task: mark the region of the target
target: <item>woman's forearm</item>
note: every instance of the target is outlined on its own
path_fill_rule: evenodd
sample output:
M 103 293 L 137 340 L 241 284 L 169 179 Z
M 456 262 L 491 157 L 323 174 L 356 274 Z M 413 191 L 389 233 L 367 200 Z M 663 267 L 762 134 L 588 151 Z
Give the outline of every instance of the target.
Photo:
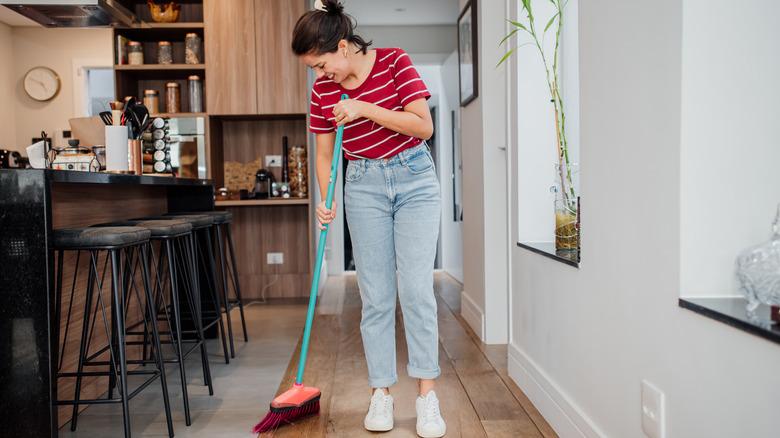
M 317 180 L 321 194 L 321 198 L 324 202 L 326 199 L 329 181 L 333 154 L 334 150 L 335 134 L 331 133 L 329 134 L 317 134 L 316 137 L 317 152 L 316 157 L 316 164 Z
M 429 139 L 433 132 L 433 127 L 430 119 L 426 119 L 413 112 L 407 111 L 395 111 L 383 108 L 374 104 L 365 102 L 362 114 L 364 117 L 384 127 L 396 132 L 413 137 L 424 139 Z

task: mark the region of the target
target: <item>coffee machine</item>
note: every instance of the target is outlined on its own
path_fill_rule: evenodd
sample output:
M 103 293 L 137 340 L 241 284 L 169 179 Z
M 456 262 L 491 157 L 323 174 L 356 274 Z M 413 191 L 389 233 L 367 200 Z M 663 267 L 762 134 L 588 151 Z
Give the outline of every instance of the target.
M 259 169 L 256 175 L 255 188 L 254 186 L 253 194 L 255 199 L 268 199 L 270 195 L 272 189 L 272 185 L 274 181 L 274 177 L 272 173 L 265 169 Z

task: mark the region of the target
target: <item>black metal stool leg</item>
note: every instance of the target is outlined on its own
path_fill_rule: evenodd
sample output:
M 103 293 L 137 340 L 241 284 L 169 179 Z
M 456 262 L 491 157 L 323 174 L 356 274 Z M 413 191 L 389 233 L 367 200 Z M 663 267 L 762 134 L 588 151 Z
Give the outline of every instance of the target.
M 215 260 L 211 242 L 212 240 L 209 228 L 205 229 L 203 238 L 206 248 L 205 255 L 202 255 L 207 265 L 207 276 L 209 276 L 212 281 L 213 287 L 213 294 L 215 310 L 222 342 L 223 350 L 226 364 L 229 364 L 229 359 L 230 359 L 226 337 L 225 329 L 221 312 L 221 301 L 219 292 L 219 288 L 217 284 Z
M 237 266 L 230 222 L 225 225 L 230 258 L 230 263 L 232 266 L 232 274 L 234 289 L 238 303 L 245 342 L 248 342 L 248 333 L 244 311 L 244 307 L 238 274 Z
M 227 266 L 225 254 L 225 246 L 220 225 L 214 225 L 214 229 L 216 232 L 216 236 L 217 252 L 219 256 L 219 265 L 222 283 L 222 296 L 226 317 L 226 322 L 228 329 L 228 335 L 230 346 L 230 350 L 231 358 L 235 358 L 235 352 L 232 325 L 232 319 L 230 313 L 230 302 L 228 294 L 227 271 L 226 272 Z
M 186 259 L 189 264 L 190 276 L 192 283 L 192 300 L 195 311 L 193 318 L 200 342 L 200 358 L 203 363 L 203 380 L 209 388 L 209 395 L 214 395 L 214 387 L 211 381 L 211 367 L 209 364 L 208 352 L 206 348 L 206 337 L 203 331 L 203 319 L 201 311 L 201 302 L 200 279 L 198 275 L 195 247 L 195 234 L 193 232 L 184 239 Z
M 157 323 L 157 317 L 154 298 L 151 292 L 149 270 L 149 258 L 145 247 L 140 248 L 142 263 L 142 274 L 147 303 L 147 309 L 149 313 L 151 323 L 152 335 L 157 363 L 160 374 L 160 378 L 163 395 L 164 406 L 166 413 L 166 419 L 169 437 L 173 437 L 174 435 L 169 397 L 162 351 Z
M 124 293 L 123 282 L 120 278 L 119 274 L 120 264 L 120 257 L 119 250 L 113 249 L 109 251 L 111 259 L 112 275 L 112 291 L 114 310 L 114 318 L 116 330 L 117 346 L 117 352 L 119 364 L 119 389 L 121 393 L 123 418 L 124 434 L 125 438 L 131 438 L 129 407 L 126 358 L 124 324 Z
M 85 299 L 86 301 L 82 324 L 82 329 L 77 370 L 78 373 L 76 377 L 74 401 L 71 418 L 71 431 L 75 431 L 77 427 L 78 413 L 82 379 L 82 375 L 84 368 L 84 364 L 86 357 L 86 347 L 89 334 L 91 309 L 91 305 L 94 291 L 93 287 L 93 283 L 98 276 L 97 270 L 96 251 L 90 251 L 90 256 L 86 295 Z M 74 295 L 72 292 L 71 297 L 71 301 Z
M 187 426 L 191 426 L 191 421 L 188 396 L 184 352 L 182 344 L 181 311 L 179 300 L 179 293 L 177 272 L 174 260 L 175 255 L 173 245 L 170 239 L 164 242 L 171 284 L 172 308 L 174 323 L 174 327 L 170 327 L 172 332 L 175 330 L 175 337 L 174 348 L 176 349 L 179 360 L 179 367 L 181 380 L 182 394 L 184 403 L 185 419 Z

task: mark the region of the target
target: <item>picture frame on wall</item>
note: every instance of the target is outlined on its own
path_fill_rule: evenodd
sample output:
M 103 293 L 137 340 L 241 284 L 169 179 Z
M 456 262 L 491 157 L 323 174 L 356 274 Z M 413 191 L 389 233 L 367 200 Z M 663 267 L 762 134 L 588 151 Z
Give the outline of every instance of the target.
M 460 104 L 463 108 L 478 96 L 478 48 L 477 9 L 476 0 L 469 0 L 459 15 L 457 24 L 458 40 L 458 53 Z

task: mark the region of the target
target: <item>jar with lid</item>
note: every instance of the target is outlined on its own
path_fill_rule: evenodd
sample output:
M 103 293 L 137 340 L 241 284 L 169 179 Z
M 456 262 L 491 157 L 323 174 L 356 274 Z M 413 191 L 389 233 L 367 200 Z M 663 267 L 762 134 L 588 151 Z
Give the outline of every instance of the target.
M 130 65 L 140 65 L 144 64 L 143 48 L 141 43 L 136 41 L 131 41 L 127 43 L 128 63 Z
M 160 41 L 158 44 L 158 58 L 157 62 L 160 64 L 173 64 L 173 47 L 170 41 Z
M 202 81 L 198 75 L 192 75 L 188 77 L 189 105 L 190 108 L 189 111 L 195 113 L 203 112 L 203 96 Z
M 201 39 L 198 34 L 194 33 L 187 33 L 185 37 L 185 64 L 198 64 L 202 63 L 201 58 L 201 47 L 202 43 Z
M 144 90 L 144 95 L 143 102 L 144 106 L 148 109 L 149 113 L 153 115 L 159 113 L 159 91 L 152 89 Z
M 168 82 L 166 85 L 166 113 L 176 113 L 180 112 L 180 85 L 176 82 Z

